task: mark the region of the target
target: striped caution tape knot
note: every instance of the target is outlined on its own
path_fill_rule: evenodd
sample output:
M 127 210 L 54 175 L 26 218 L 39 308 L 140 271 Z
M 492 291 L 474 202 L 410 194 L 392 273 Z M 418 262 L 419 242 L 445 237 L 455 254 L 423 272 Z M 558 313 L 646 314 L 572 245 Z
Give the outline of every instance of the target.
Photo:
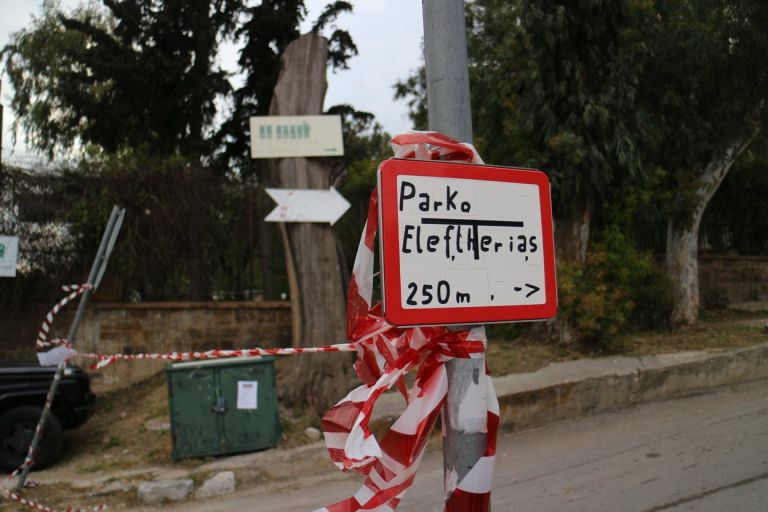
M 68 294 L 56 304 L 53 307 L 46 315 L 37 336 L 36 347 L 39 349 L 45 348 L 60 343 L 65 340 L 54 340 L 50 342 L 47 341 L 50 329 L 55 317 L 66 305 L 79 296 L 88 291 L 93 289 L 92 285 L 86 283 L 78 285 L 66 285 L 61 287 Z

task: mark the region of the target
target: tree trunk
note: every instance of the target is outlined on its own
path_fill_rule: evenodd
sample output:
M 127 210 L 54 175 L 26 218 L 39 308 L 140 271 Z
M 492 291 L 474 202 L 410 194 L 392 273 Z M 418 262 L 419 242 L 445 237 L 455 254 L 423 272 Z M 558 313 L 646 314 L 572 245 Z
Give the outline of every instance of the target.
M 293 343 L 299 346 L 314 346 L 341 342 L 346 339 L 345 328 L 346 306 L 341 267 L 338 256 L 336 235 L 329 224 L 311 223 L 287 223 L 283 232 L 288 239 L 284 241 L 294 267 L 288 271 L 295 274 L 295 288 L 290 291 L 300 312 L 297 319 L 300 324 L 294 331 L 300 338 Z M 326 68 L 328 43 L 325 38 L 311 33 L 302 36 L 287 47 L 282 58 L 282 70 L 275 88 L 269 115 L 312 115 L 321 113 L 326 89 Z M 345 394 L 352 385 L 352 360 L 350 354 L 337 354 L 298 355 L 282 387 L 285 399 L 290 403 L 307 404 L 317 412 L 322 413 Z M 330 165 L 322 159 L 286 158 L 272 162 L 273 182 L 282 188 L 299 188 L 326 189 L 330 186 Z
M 591 206 L 588 200 L 575 198 L 555 220 L 555 246 L 557 263 L 585 263 L 590 235 L 591 217 Z M 556 317 L 545 322 L 537 322 L 526 324 L 522 336 L 530 341 L 547 342 L 567 345 L 578 341 L 578 335 L 569 319 L 562 314 L 558 314 Z
M 584 263 L 586 260 L 590 234 L 591 220 L 591 204 L 585 199 L 573 199 L 555 222 L 555 245 L 557 262 Z M 579 338 L 570 319 L 559 313 L 556 317 L 547 322 L 546 335 L 550 342 L 561 344 L 571 344 L 577 342 Z
M 274 266 L 274 246 L 273 241 L 275 233 L 275 227 L 269 223 L 261 222 L 258 231 L 258 238 L 262 288 L 262 298 L 265 300 L 274 300 L 278 299 L 280 295 L 277 287 L 276 274 Z M 254 215 L 259 219 L 266 217 L 273 208 L 274 203 L 265 192 L 265 184 L 261 183 L 255 192 L 255 203 L 254 207 L 255 211 Z M 267 171 L 265 169 L 262 174 Z
M 700 224 L 706 207 L 738 157 L 748 148 L 758 135 L 760 128 L 757 124 L 752 133 L 733 143 L 717 158 L 713 160 L 690 179 L 679 181 L 675 197 L 676 205 L 668 223 L 666 255 L 666 270 L 672 289 L 673 309 L 671 315 L 671 324 L 676 327 L 693 324 L 697 321 L 699 309 L 698 262 L 698 236 Z
M 698 231 L 704 208 L 692 214 L 693 218 L 688 223 L 677 224 L 672 220 L 668 221 L 666 256 L 666 268 L 668 277 L 672 287 L 673 308 L 671 318 L 673 326 L 689 325 L 695 323 L 698 317 L 699 299 L 698 276 Z
M 591 216 L 591 206 L 588 200 L 579 198 L 572 200 L 556 221 L 554 237 L 557 261 L 585 263 L 590 236 Z

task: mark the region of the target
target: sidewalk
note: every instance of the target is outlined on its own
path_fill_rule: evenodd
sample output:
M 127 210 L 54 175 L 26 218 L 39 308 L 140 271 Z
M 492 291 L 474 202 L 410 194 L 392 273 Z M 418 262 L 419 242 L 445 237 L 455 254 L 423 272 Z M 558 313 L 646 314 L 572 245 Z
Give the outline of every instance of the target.
M 622 408 L 644 402 L 667 399 L 714 390 L 719 388 L 768 378 L 768 342 L 748 348 L 723 352 L 691 352 L 641 357 L 615 357 L 581 360 L 552 364 L 536 372 L 497 377 L 493 379 L 499 399 L 502 430 L 508 431 L 532 428 L 559 421 Z M 335 470 L 329 460 L 323 442 L 289 450 L 274 450 L 219 459 L 193 469 L 182 466 L 145 468 L 104 473 L 84 479 L 54 468 L 34 474 L 38 483 L 81 489 L 83 495 L 100 496 L 111 502 L 113 498 L 129 499 L 136 496 L 136 489 L 140 482 L 152 480 L 192 479 L 198 488 L 206 478 L 223 471 L 234 471 L 238 489 L 280 480 L 288 480 L 294 475 L 318 475 Z M 374 421 L 386 421 L 396 418 L 403 409 L 404 401 L 398 393 L 390 393 L 381 397 L 374 413 Z

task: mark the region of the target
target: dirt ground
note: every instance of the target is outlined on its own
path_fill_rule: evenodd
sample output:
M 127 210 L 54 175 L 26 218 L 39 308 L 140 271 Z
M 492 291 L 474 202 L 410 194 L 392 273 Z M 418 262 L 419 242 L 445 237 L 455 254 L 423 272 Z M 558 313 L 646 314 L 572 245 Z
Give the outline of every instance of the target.
M 66 474 L 69 481 L 76 474 L 86 483 L 103 474 L 123 471 L 130 472 L 134 478 L 140 478 L 143 468 L 193 469 L 213 459 L 188 459 L 174 463 L 171 458 L 171 446 L 165 373 L 161 373 L 116 393 L 99 397 L 94 415 L 82 428 L 66 433 L 62 458 L 52 470 L 53 474 Z M 674 332 L 664 330 L 625 334 L 620 341 L 623 355 L 659 354 L 692 350 L 717 351 L 749 346 L 768 341 L 765 325 L 768 314 L 761 312 L 724 312 L 710 313 L 697 326 Z M 596 349 L 529 343 L 497 337 L 489 339 L 487 359 L 492 374 L 501 375 L 536 371 L 554 362 L 609 355 Z M 320 427 L 320 419 L 305 410 L 280 409 L 283 434 L 277 450 L 299 446 L 315 442 L 303 433 L 307 426 Z M 79 506 L 95 506 L 105 501 L 105 496 L 90 496 L 81 488 L 57 485 L 54 493 L 53 486 L 45 485 L 28 493 L 30 498 L 45 500 L 52 504 L 73 504 Z M 108 500 L 114 509 L 127 506 L 135 502 L 135 491 L 123 491 L 116 485 Z M 15 506 L 2 500 L 0 510 L 15 510 Z M 291 362 L 283 360 L 278 365 L 278 370 Z

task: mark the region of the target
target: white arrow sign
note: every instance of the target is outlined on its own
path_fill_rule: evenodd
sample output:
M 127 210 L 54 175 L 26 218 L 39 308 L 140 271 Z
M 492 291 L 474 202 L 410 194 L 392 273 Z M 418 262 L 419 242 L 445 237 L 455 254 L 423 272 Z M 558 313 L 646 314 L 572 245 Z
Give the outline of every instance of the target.
M 278 205 L 264 220 L 268 222 L 317 222 L 334 224 L 350 207 L 349 202 L 335 190 L 332 186 L 329 190 L 307 189 L 266 189 L 267 193 L 273 198 Z

